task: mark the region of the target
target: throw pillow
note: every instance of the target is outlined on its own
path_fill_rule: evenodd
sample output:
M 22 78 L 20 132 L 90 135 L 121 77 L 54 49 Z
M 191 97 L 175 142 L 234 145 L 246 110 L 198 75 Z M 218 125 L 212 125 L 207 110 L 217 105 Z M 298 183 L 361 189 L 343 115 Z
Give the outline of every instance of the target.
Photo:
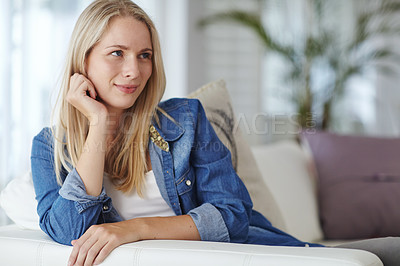
M 254 157 L 249 146 L 243 136 L 241 130 L 237 126 L 238 124 L 233 109 L 229 93 L 223 80 L 220 80 L 206 85 L 200 88 L 188 96 L 190 98 L 196 98 L 200 100 L 205 110 L 206 114 L 216 133 L 224 145 L 228 147 L 232 155 L 232 162 L 235 169 L 247 188 L 254 204 L 254 209 L 258 211 L 268 218 L 274 226 L 282 230 L 286 230 L 282 215 L 276 202 L 269 188 L 263 180 Z
M 309 166 L 310 164 L 310 159 L 296 140 L 283 140 L 275 143 L 251 147 L 256 159 L 258 167 L 261 171 L 264 181 L 267 184 L 276 200 L 285 222 L 286 232 L 294 236 L 303 241 L 310 242 L 317 242 L 324 238 L 322 232 L 319 222 L 315 177 Z
M 314 158 L 319 180 L 319 210 L 322 228 L 326 239 L 357 239 L 390 236 L 400 236 L 400 210 L 399 206 L 400 198 L 400 139 L 396 139 L 350 136 L 342 136 L 325 132 L 321 132 L 314 134 L 303 134 L 303 139 L 308 142 Z
M 40 230 L 39 223 L 39 217 L 36 211 L 37 207 L 37 202 L 35 199 L 35 193 L 32 180 L 31 172 L 29 171 L 22 176 L 15 178 L 9 182 L 5 188 L 1 191 L 0 196 L 0 204 L 3 209 L 9 218 L 17 225 L 23 228 Z

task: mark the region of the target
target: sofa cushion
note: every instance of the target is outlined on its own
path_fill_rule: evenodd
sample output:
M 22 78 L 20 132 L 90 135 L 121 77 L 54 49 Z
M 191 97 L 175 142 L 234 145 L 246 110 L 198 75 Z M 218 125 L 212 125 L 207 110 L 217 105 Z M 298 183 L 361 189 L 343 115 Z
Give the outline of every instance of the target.
M 252 147 L 258 166 L 262 173 L 263 179 L 270 189 L 282 213 L 285 222 L 286 232 L 298 238 L 303 241 L 312 242 L 320 241 L 323 237 L 319 222 L 317 198 L 316 193 L 316 186 L 313 173 L 309 167 L 310 159 L 300 146 L 295 140 L 283 140 L 275 143 L 259 146 Z
M 400 236 L 400 210 L 399 206 L 400 198 L 400 139 L 347 136 L 342 136 L 325 132 L 321 132 L 314 134 L 303 134 L 303 138 L 307 141 L 313 155 L 319 178 L 319 209 L 322 228 L 326 239 L 355 239 L 390 236 Z
M 220 139 L 231 152 L 233 165 L 240 178 L 242 179 L 250 194 L 254 205 L 254 209 L 260 212 L 271 221 L 274 226 L 282 230 L 286 230 L 280 210 L 269 188 L 263 180 L 261 173 L 258 168 L 254 157 L 249 146 L 243 136 L 235 116 L 230 97 L 224 81 L 220 80 L 208 84 L 200 88 L 188 96 L 190 98 L 196 98 L 200 100 L 205 110 L 206 114 L 216 133 Z

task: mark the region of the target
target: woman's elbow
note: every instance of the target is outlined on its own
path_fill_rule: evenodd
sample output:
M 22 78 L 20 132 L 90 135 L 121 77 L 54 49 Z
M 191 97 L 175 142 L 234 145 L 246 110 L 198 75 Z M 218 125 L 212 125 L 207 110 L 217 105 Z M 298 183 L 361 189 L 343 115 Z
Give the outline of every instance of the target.
M 53 224 L 46 222 L 40 222 L 40 227 L 44 233 L 45 233 L 52 239 L 58 243 L 71 246 L 71 241 L 77 239 L 83 234 L 85 230 L 80 230 L 81 227 L 77 224 L 74 226 L 63 225 L 57 224 Z

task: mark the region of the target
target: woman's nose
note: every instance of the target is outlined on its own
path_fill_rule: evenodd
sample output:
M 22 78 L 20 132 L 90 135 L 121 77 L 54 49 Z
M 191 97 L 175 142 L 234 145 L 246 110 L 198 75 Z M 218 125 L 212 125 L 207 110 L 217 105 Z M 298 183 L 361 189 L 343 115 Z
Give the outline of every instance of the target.
M 135 79 L 136 78 L 140 75 L 140 66 L 137 58 L 127 58 L 124 63 L 123 72 L 123 76 L 129 78 Z

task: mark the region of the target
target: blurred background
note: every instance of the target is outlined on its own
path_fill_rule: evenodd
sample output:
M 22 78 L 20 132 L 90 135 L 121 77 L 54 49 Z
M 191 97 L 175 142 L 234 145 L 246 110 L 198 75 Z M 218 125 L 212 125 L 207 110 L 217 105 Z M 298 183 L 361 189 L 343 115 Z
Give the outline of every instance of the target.
M 167 78 L 167 90 L 164 98 L 182 97 L 209 82 L 224 78 L 231 96 L 237 118 L 246 138 L 251 145 L 263 144 L 295 136 L 300 127 L 307 130 L 327 130 L 343 134 L 395 137 L 400 136 L 400 90 L 398 86 L 400 79 L 399 43 L 400 23 L 398 14 L 400 1 L 376 0 L 199 0 L 140 0 L 136 1 L 153 19 L 160 33 Z M 21 175 L 29 169 L 29 160 L 32 138 L 45 126 L 49 126 L 52 109 L 58 89 L 58 85 L 71 32 L 78 16 L 91 1 L 87 0 L 0 0 L 0 19 L 0 190 L 14 177 Z

